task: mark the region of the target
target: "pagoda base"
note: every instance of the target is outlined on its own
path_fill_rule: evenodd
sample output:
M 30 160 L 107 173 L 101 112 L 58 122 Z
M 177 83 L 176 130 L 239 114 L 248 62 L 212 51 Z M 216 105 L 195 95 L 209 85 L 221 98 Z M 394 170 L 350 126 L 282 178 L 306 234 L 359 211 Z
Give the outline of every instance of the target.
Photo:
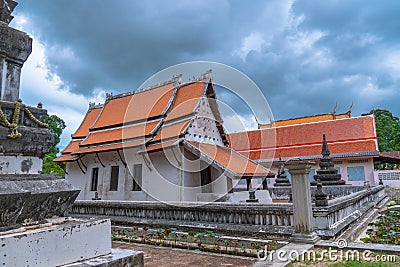
M 272 186 L 277 187 L 283 186 L 290 187 L 291 185 L 291 183 L 274 183 L 274 185 Z
M 334 186 L 345 185 L 346 182 L 343 180 L 332 180 L 324 181 L 320 180 L 320 183 L 324 186 Z M 319 183 L 317 181 L 313 181 L 309 184 L 311 184 L 311 186 L 315 186 Z

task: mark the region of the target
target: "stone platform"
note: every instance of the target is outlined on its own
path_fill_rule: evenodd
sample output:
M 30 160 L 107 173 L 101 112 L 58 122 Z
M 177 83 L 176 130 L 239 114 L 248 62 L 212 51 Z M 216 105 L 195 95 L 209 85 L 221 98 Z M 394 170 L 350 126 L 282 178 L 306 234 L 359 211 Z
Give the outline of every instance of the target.
M 79 193 L 79 190 L 73 187 L 63 179 L 55 175 L 48 175 L 38 174 L 34 175 L 24 174 L 0 174 L 0 232 L 2 227 L 15 225 L 20 223 L 32 221 L 37 221 L 56 216 L 62 217 L 71 206 Z
M 91 219 L 87 220 L 67 218 L 56 218 L 44 223 L 22 227 L 4 232 L 0 232 L 0 245 L 1 249 L 0 266 L 61 266 L 65 265 L 70 266 L 121 266 L 120 263 L 136 263 L 128 266 L 143 266 L 143 254 L 137 252 L 111 249 L 111 240 L 110 235 L 111 225 L 110 220 L 97 220 Z

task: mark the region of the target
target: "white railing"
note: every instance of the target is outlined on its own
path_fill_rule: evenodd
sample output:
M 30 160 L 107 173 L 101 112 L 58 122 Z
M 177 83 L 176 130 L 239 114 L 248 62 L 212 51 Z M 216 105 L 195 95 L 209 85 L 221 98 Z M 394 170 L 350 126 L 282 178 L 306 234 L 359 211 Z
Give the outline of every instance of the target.
M 246 232 L 259 233 L 268 233 L 290 235 L 293 231 L 293 207 L 291 203 L 274 204 L 226 203 L 220 202 L 201 205 L 197 203 L 172 203 L 125 201 L 76 201 L 69 215 L 76 216 L 90 216 L 107 217 L 116 223 L 127 223 L 153 225 L 184 226 Z M 360 191 L 347 196 L 328 201 L 329 205 L 325 207 L 313 207 L 313 211 L 316 230 L 321 235 L 334 236 L 349 224 L 361 216 L 385 197 L 383 185 Z

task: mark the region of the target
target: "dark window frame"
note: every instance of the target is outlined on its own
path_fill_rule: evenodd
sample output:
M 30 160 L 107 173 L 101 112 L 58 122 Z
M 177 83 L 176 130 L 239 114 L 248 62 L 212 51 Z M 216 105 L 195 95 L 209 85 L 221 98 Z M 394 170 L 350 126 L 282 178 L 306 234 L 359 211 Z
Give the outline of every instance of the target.
M 119 166 L 118 165 L 116 166 L 111 166 L 110 182 L 110 186 L 109 191 L 118 191 L 119 170 Z
M 96 191 L 97 193 L 98 185 L 98 180 L 99 168 L 97 167 L 93 168 L 92 168 L 91 185 L 91 191 Z
M 132 187 L 132 191 L 142 191 L 142 174 L 143 176 L 142 169 L 142 164 L 134 164 L 133 167 Z

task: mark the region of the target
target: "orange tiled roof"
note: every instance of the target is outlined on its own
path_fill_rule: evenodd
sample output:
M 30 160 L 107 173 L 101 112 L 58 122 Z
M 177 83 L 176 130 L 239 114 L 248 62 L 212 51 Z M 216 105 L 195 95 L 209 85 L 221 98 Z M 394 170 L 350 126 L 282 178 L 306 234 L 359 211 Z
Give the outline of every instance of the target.
M 350 113 L 348 112 L 349 113 L 337 114 L 335 116 L 331 113 L 327 114 L 322 114 L 311 116 L 302 117 L 298 118 L 294 118 L 285 120 L 281 120 L 273 122 L 272 127 L 288 126 L 292 125 L 317 122 L 332 120 L 337 119 L 350 118 Z M 260 128 L 263 129 L 267 128 L 271 128 L 271 124 L 260 124 Z
M 153 141 L 155 142 L 157 141 L 164 140 L 176 137 L 178 137 L 184 134 L 189 126 L 190 120 L 187 120 L 183 121 L 166 126 L 163 126 L 156 136 Z
M 80 143 L 80 146 L 85 146 L 110 142 L 122 141 L 123 140 L 147 136 L 151 134 L 155 129 L 160 122 L 160 119 L 155 121 L 137 124 L 130 126 L 124 126 L 120 128 L 109 130 L 91 132 L 88 136 L 84 141 Z
M 361 117 L 337 120 L 319 122 L 317 123 L 303 124 L 265 129 L 239 133 L 230 134 L 229 139 L 232 148 L 255 160 L 275 157 L 276 159 L 280 153 L 282 157 L 288 157 L 321 155 L 322 135 L 325 134 L 332 154 L 337 154 L 355 152 L 378 151 L 377 140 L 374 127 L 374 120 L 372 116 Z M 277 144 L 272 144 L 275 139 Z M 275 148 L 275 156 L 272 154 Z
M 156 144 L 150 145 L 143 150 L 138 152 L 139 153 L 154 152 L 160 150 L 169 148 L 175 145 L 179 144 L 179 140 L 171 140 L 173 141 L 168 141 Z
M 61 155 L 61 156 L 53 160 L 55 162 L 67 162 L 74 161 L 78 158 L 76 156 L 66 155 Z
M 197 82 L 185 85 L 184 85 L 178 89 L 176 96 L 174 100 L 172 108 L 167 117 L 166 121 L 189 115 L 189 114 L 193 113 L 199 102 L 199 100 L 202 96 L 205 89 L 206 84 L 202 82 Z
M 173 84 L 169 84 L 129 95 L 113 98 L 106 103 L 98 119 L 91 128 L 91 130 L 100 129 L 124 124 L 125 123 L 150 119 L 162 115 L 167 108 L 173 94 L 174 88 Z
M 86 115 L 81 124 L 77 130 L 72 136 L 72 138 L 76 139 L 77 138 L 85 138 L 89 132 L 89 129 L 93 124 L 98 117 L 101 111 L 102 111 L 102 107 L 98 107 L 100 108 L 95 108 L 88 111 Z
M 272 148 L 240 151 L 239 152 L 253 160 L 262 160 L 276 158 L 280 156 L 283 158 L 299 157 L 316 156 L 321 155 L 322 143 L 321 141 L 319 144 L 306 145 L 289 147 L 277 147 L 276 149 Z M 329 148 L 331 154 L 340 154 L 355 153 L 376 151 L 376 142 L 373 140 L 361 140 L 359 141 L 352 141 L 340 143 L 328 142 Z
M 86 126 L 85 131 L 80 129 L 80 134 L 76 137 L 85 138 L 79 145 L 79 149 L 69 149 L 68 152 L 74 152 L 71 154 L 82 154 L 120 149 L 124 146 L 119 143 L 122 139 L 136 138 L 138 137 L 151 136 L 154 132 L 155 136 L 148 148 L 152 151 L 160 146 L 167 144 L 172 139 L 176 139 L 184 134 L 187 129 L 201 98 L 205 93 L 207 84 L 199 81 L 186 84 L 176 88 L 172 83 L 139 92 L 130 93 L 112 97 L 105 104 L 103 108 L 98 110 L 97 115 L 93 114 L 91 120 L 88 120 L 89 112 L 82 124 Z M 139 125 L 143 121 L 160 118 L 160 123 L 168 124 L 159 128 L 156 122 Z M 126 126 L 127 131 L 115 128 L 126 123 L 130 123 L 130 126 Z M 169 124 L 174 120 L 183 119 L 187 116 L 187 120 L 176 122 Z M 161 145 L 153 144 L 162 141 Z M 144 144 L 144 140 L 139 144 Z M 75 148 L 78 143 L 74 143 Z
M 81 147 L 73 152 L 72 154 L 75 155 L 86 154 L 91 153 L 102 152 L 118 150 L 126 148 L 137 147 L 145 144 L 145 140 L 137 140 L 135 141 L 104 145 L 100 145 L 92 147 Z
M 222 166 L 224 168 L 230 171 L 239 177 L 247 176 L 266 177 L 271 173 L 265 168 L 260 165 L 253 162 L 247 158 L 230 148 L 226 147 L 219 146 L 211 144 L 201 143 L 190 141 L 183 141 L 186 146 L 190 145 L 189 148 L 194 148 L 205 155 L 210 159 Z
M 78 150 L 79 144 L 82 140 L 72 140 L 62 152 L 62 154 L 69 154 L 76 150 L 77 148 Z

